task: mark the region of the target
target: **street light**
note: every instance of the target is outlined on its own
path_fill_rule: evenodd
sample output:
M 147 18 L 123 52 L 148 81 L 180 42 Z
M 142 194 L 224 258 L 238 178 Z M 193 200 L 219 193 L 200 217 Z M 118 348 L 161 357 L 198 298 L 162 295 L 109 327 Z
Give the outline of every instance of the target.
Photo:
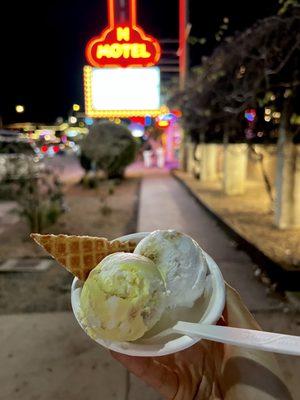
M 70 116 L 69 119 L 69 123 L 74 124 L 77 122 L 77 118 L 74 116 Z
M 25 109 L 23 105 L 16 105 L 16 107 L 15 108 L 17 113 L 23 113 Z
M 78 104 L 73 104 L 73 111 L 78 112 L 80 109 L 80 105 Z

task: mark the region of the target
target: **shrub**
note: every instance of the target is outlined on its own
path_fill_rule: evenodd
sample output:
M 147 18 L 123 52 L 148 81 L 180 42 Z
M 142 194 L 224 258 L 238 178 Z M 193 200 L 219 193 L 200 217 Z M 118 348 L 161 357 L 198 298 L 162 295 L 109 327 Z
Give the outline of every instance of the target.
M 56 222 L 59 217 L 65 210 L 64 202 L 63 198 L 62 185 L 58 179 L 50 169 L 37 173 L 31 170 L 26 177 L 23 177 L 15 181 L 13 185 L 16 196 L 17 206 L 15 212 L 28 223 L 29 229 L 32 232 L 37 232 L 41 233 L 44 229 Z
M 10 200 L 14 200 L 16 195 L 15 191 L 13 189 L 18 181 L 22 181 L 26 180 L 29 175 L 33 173 L 37 174 L 44 169 L 44 163 L 40 162 L 36 162 L 32 156 L 28 156 L 23 154 L 1 154 L 0 159 L 0 199 Z
M 103 122 L 91 127 L 88 135 L 81 143 L 81 157 L 84 162 L 83 167 L 88 166 L 103 170 L 108 178 L 119 178 L 123 176 L 126 166 L 133 162 L 135 158 L 137 149 L 135 141 L 127 127 L 123 125 L 119 125 L 108 122 Z

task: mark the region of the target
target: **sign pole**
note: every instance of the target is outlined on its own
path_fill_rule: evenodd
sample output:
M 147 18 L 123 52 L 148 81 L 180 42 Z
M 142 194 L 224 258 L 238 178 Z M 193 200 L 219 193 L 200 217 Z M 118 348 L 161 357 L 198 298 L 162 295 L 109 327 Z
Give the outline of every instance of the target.
M 112 0 L 108 2 L 108 6 L 110 9 L 110 7 L 114 9 L 114 18 L 115 24 L 119 25 L 123 25 L 128 24 L 132 26 L 132 25 L 136 25 L 136 0 Z
M 184 90 L 186 82 L 187 77 L 188 61 L 188 52 L 187 43 L 188 31 L 187 33 L 188 27 L 188 0 L 179 0 L 179 73 L 180 71 L 179 82 L 180 90 Z

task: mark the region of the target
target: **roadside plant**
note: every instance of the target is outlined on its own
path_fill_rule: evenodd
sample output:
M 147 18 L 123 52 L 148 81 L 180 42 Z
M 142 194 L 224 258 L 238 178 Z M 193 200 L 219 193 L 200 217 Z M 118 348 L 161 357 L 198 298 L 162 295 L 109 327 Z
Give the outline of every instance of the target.
M 89 169 L 95 171 L 102 170 L 108 179 L 121 178 L 124 176 L 125 168 L 135 160 L 137 148 L 136 143 L 130 132 L 125 125 L 119 125 L 109 122 L 102 122 L 97 125 L 91 127 L 89 133 L 81 143 L 81 163 L 84 168 L 89 167 Z
M 100 192 L 100 211 L 103 216 L 105 216 L 111 214 L 112 210 L 108 203 L 109 197 L 113 195 L 115 191 L 115 188 L 116 184 L 115 180 L 110 180 L 104 189 Z
M 37 173 L 31 169 L 26 177 L 22 177 L 14 182 L 15 197 L 17 204 L 15 211 L 21 218 L 25 220 L 30 231 L 39 233 L 43 232 L 46 228 L 54 224 L 62 213 L 65 211 L 64 198 L 62 188 L 62 184 L 54 173 L 50 170 L 45 170 Z

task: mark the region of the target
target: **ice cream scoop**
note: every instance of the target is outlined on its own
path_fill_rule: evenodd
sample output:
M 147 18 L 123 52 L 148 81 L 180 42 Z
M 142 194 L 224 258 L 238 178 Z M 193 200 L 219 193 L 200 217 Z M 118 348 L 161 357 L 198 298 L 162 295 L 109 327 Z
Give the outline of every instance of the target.
M 126 253 L 114 253 L 103 259 L 96 268 L 92 270 L 83 287 L 80 300 L 82 316 L 82 321 L 91 337 L 105 339 L 113 341 L 133 341 L 143 336 L 145 332 L 152 328 L 160 318 L 165 308 L 165 289 L 163 280 L 159 271 L 155 265 L 150 259 L 138 254 Z
M 168 306 L 172 308 L 182 306 L 191 307 L 196 299 L 200 297 L 204 289 L 207 269 L 207 263 L 204 255 L 199 245 L 190 237 L 174 230 L 156 230 L 140 241 L 134 251 L 134 254 L 144 256 L 152 260 L 160 271 L 164 279 L 168 295 L 167 300 Z

